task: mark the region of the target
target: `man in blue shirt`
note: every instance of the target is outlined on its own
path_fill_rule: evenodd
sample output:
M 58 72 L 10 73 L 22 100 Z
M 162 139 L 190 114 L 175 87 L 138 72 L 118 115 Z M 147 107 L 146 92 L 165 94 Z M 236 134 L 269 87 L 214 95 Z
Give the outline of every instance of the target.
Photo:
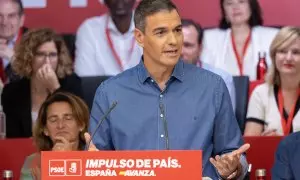
M 300 179 L 300 162 L 299 164 L 300 158 L 300 132 L 296 132 L 288 136 L 281 141 L 277 149 L 275 156 L 275 163 L 272 169 L 272 180 L 295 180 Z
M 183 19 L 182 22 L 182 28 L 184 39 L 183 43 L 182 54 L 181 53 L 182 58 L 185 62 L 190 63 L 203 68 L 217 74 L 221 76 L 225 83 L 229 92 L 231 99 L 232 105 L 235 112 L 236 97 L 234 84 L 233 79 L 233 78 L 230 74 L 223 70 L 218 68 L 214 68 L 214 67 L 206 63 L 202 62 L 199 58 L 201 56 L 202 48 L 203 30 L 201 26 L 197 23 L 192 20 L 188 19 Z
M 93 141 L 88 148 L 92 150 L 157 150 L 161 149 L 186 150 L 203 150 L 203 175 L 216 179 L 221 177 L 226 179 L 235 178 L 242 178 L 247 170 L 247 163 L 243 153 L 249 148 L 248 144 L 242 146 L 242 137 L 234 115 L 228 91 L 224 82 L 220 77 L 210 72 L 179 60 L 183 42 L 181 19 L 175 5 L 169 0 L 145 0 L 140 2 L 135 12 L 135 37 L 139 45 L 143 48 L 144 54 L 141 61 L 137 66 L 109 79 L 101 84 L 96 93 L 91 113 L 89 131 L 96 132 Z M 96 127 L 100 119 L 114 102 L 119 103 L 97 130 Z M 86 133 L 85 137 L 87 142 L 92 138 Z

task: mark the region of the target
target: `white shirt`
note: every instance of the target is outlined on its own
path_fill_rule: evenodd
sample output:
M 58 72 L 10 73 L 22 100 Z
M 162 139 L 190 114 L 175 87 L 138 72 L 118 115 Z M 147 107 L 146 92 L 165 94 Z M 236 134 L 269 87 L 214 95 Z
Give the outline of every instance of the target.
M 275 97 L 274 90 L 274 86 L 264 83 L 265 84 L 258 85 L 254 90 L 251 96 L 248 107 L 247 118 L 248 120 L 254 119 L 259 122 L 263 122 L 261 123 L 264 124 L 264 130 L 274 129 L 278 130 L 275 132 L 280 135 L 284 135 L 283 132 L 281 122 L 281 117 L 280 113 Z M 299 110 L 295 115 L 292 123 L 293 125 L 293 132 L 295 132 L 300 131 L 300 115 Z
M 237 58 L 236 57 L 234 52 L 232 43 L 228 43 L 227 46 L 226 54 L 225 55 L 226 59 L 226 63 L 224 63 L 224 65 L 223 69 L 227 72 L 228 72 L 233 76 L 240 76 L 240 72 Z M 256 65 L 252 65 L 257 61 L 253 61 L 253 47 L 251 41 L 247 49 L 243 59 L 242 62 L 242 69 L 243 75 L 247 75 L 252 80 L 256 79 L 256 68 L 248 68 Z
M 7 48 L 14 49 L 14 47 L 18 38 L 19 34 L 19 30 L 15 36 L 14 36 L 13 40 L 9 41 L 7 45 L 9 47 Z M 10 60 L 5 58 L 3 58 L 3 65 L 4 69 L 10 64 Z
M 203 50 L 201 54 L 201 60 L 212 65 L 213 66 L 224 70 L 235 76 L 236 75 L 240 75 L 236 59 L 234 52 L 232 48 L 231 37 L 231 28 L 224 30 L 216 28 L 214 29 L 209 29 L 204 31 L 203 42 Z M 251 38 L 249 46 L 244 58 L 243 63 L 244 75 L 248 76 L 251 81 L 258 79 L 256 77 L 257 65 L 259 61 L 259 52 L 266 52 L 266 62 L 269 68 L 272 63 L 269 52 L 271 43 L 279 30 L 274 28 L 264 27 L 260 26 L 256 26 L 252 28 L 251 34 Z
M 32 124 L 32 128 L 34 128 L 36 122 L 38 117 L 38 112 L 36 111 L 31 111 Z
M 93 17 L 88 19 L 82 23 L 78 30 L 76 40 L 75 70 L 76 73 L 80 76 L 114 76 L 122 71 L 118 63 L 108 42 L 106 32 L 106 28 L 108 28 L 109 32 L 112 42 L 114 48 L 121 61 L 123 71 L 124 70 L 128 69 L 138 64 L 141 58 L 142 50 L 135 41 L 134 36 L 134 23 L 132 18 L 129 30 L 124 34 L 120 33 L 116 27 L 109 14 L 105 14 L 98 17 Z M 132 42 L 134 42 L 134 47 L 132 53 L 129 52 L 132 46 Z

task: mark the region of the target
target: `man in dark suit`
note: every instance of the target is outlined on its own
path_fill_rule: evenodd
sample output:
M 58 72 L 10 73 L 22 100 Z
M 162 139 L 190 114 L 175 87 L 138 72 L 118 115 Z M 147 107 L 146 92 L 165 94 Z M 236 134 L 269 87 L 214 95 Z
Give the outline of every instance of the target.
M 295 180 L 300 179 L 300 162 L 299 164 L 300 156 L 300 132 L 296 132 L 288 136 L 280 142 L 280 143 L 276 152 L 275 157 L 275 163 L 272 170 L 272 179 L 275 180 Z
M 25 18 L 23 5 L 21 0 L 1 0 L 0 3 L 0 79 L 5 83 L 13 80 L 17 77 L 13 73 L 11 69 L 10 63 L 14 54 L 14 48 L 15 44 L 19 41 L 26 28 L 23 27 Z

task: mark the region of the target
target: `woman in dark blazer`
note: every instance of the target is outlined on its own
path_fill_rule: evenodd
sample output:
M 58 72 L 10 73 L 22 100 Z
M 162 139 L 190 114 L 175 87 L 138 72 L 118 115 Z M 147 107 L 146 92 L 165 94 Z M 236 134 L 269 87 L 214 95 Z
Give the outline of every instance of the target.
M 17 45 L 14 58 L 12 63 L 12 67 L 16 74 L 22 77 L 20 80 L 7 84 L 4 88 L 2 95 L 2 102 L 3 110 L 6 115 L 7 136 L 8 138 L 17 137 L 32 137 L 32 129 L 37 118 L 37 115 L 41 105 L 49 95 L 56 91 L 65 91 L 70 92 L 82 98 L 81 82 L 79 77 L 73 73 L 73 64 L 63 39 L 50 29 L 33 29 L 24 35 L 20 43 Z

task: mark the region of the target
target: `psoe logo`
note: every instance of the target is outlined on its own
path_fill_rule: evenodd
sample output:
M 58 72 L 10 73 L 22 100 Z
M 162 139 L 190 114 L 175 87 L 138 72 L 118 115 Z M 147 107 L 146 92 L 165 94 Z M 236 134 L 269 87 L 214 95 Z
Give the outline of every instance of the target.
M 66 176 L 81 176 L 82 174 L 82 164 L 80 159 L 75 159 L 73 160 L 66 160 Z
M 80 159 L 68 159 L 66 160 L 49 160 L 49 176 L 81 176 L 82 174 L 82 163 Z
M 49 160 L 49 176 L 65 176 L 65 160 Z

